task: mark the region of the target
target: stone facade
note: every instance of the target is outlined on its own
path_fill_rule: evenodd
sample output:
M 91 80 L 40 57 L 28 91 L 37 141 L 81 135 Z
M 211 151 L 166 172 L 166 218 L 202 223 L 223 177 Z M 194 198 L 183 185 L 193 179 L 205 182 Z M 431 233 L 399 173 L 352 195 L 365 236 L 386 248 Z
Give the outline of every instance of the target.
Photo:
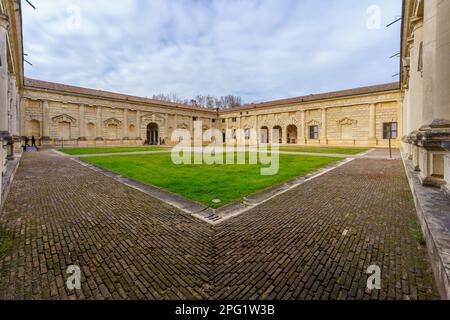
M 21 14 L 20 1 L 11 1 L 1 0 L 0 3 L 0 168 L 1 172 L 0 177 L 0 203 L 2 203 L 4 190 L 7 186 L 1 178 L 6 174 L 7 160 L 14 160 L 14 150 L 19 144 L 19 114 L 20 94 L 22 89 L 23 77 L 23 59 L 21 29 Z
M 170 139 L 173 131 L 178 128 L 192 129 L 194 118 L 198 117 L 211 126 L 212 119 L 216 117 L 217 112 L 193 107 L 140 98 L 73 87 L 26 79 L 24 92 L 21 102 L 21 135 L 26 136 L 34 136 L 44 145 L 75 145 L 79 146 L 112 145 L 170 144 Z
M 76 145 L 80 146 L 103 145 L 172 144 L 177 142 L 170 140 L 173 130 L 179 128 L 192 130 L 194 121 L 202 121 L 203 129 L 215 128 L 221 130 L 225 136 L 227 130 L 252 129 L 259 131 L 259 142 L 272 141 L 272 133 L 274 129 L 280 130 L 281 144 L 304 145 L 366 146 L 375 147 L 388 145 L 388 140 L 383 137 L 383 124 L 388 123 L 396 123 L 402 128 L 402 94 L 395 84 L 357 89 L 359 94 L 350 97 L 346 92 L 340 92 L 317 95 L 311 102 L 289 101 L 275 101 L 266 103 L 262 106 L 249 105 L 220 112 L 140 98 L 27 79 L 21 105 L 22 114 L 21 131 L 22 136 L 35 136 L 45 145 Z M 317 132 L 317 139 L 312 139 L 310 131 L 315 125 Z M 246 143 L 244 135 L 232 141 L 241 144 Z M 392 142 L 397 147 L 401 141 L 395 137 Z
M 221 130 L 232 129 L 246 129 L 257 128 L 260 132 L 258 141 L 273 143 L 271 132 L 274 128 L 280 130 L 281 144 L 285 145 L 316 145 L 349 146 L 384 147 L 389 145 L 389 140 L 383 137 L 383 125 L 387 123 L 397 123 L 398 128 L 402 128 L 402 102 L 403 94 L 391 84 L 389 91 L 386 86 L 377 86 L 367 89 L 367 93 L 356 95 L 344 95 L 339 97 L 311 99 L 309 102 L 287 101 L 265 103 L 261 106 L 245 106 L 241 108 L 222 111 L 219 116 L 222 120 Z M 393 138 L 392 144 L 397 147 L 401 141 L 397 138 Z M 313 126 L 318 131 L 316 137 L 310 134 Z M 265 130 L 269 131 L 267 140 L 266 136 Z M 335 93 L 324 94 L 334 96 Z M 377 91 L 380 87 L 384 91 Z M 297 98 L 293 100 L 302 100 L 302 98 Z
M 414 163 L 415 169 L 419 172 L 422 183 L 428 186 L 440 187 L 448 191 L 450 183 L 450 170 L 449 153 L 446 148 L 450 139 L 450 92 L 448 88 L 450 81 L 450 1 L 434 0 L 412 0 L 404 2 L 403 36 L 402 41 L 402 88 L 405 92 L 404 109 L 403 151 Z

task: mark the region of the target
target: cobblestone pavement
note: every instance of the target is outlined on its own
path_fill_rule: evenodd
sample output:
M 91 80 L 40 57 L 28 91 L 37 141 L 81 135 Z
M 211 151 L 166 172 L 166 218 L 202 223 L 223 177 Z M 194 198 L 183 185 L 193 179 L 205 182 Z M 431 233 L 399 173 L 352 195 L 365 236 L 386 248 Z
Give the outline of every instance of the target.
M 400 161 L 376 160 L 356 160 L 288 192 L 242 215 L 215 226 L 199 221 L 151 197 L 51 152 L 25 154 L 0 219 L 0 236 L 3 240 L 0 250 L 0 299 L 312 299 L 419 299 L 438 298 L 424 247 L 418 244 L 414 230 L 415 212 L 412 196 Z M 82 291 L 72 293 L 66 289 L 66 268 L 72 264 L 82 267 Z M 366 287 L 368 267 L 374 264 L 382 268 L 382 290 L 369 291 Z

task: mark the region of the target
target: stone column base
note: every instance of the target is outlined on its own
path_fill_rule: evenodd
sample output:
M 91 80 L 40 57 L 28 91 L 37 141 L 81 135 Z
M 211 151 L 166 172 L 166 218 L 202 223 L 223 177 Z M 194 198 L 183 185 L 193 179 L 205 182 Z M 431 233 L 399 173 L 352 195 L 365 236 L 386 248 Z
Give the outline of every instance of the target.
M 377 146 L 378 144 L 378 140 L 375 138 L 369 138 L 368 141 L 368 145 L 371 146 Z
M 50 146 L 52 143 L 52 139 L 50 137 L 46 136 L 42 137 L 41 136 L 40 143 L 43 146 Z
M 450 141 L 446 141 L 442 143 L 442 146 L 447 152 L 445 156 L 444 163 L 444 179 L 446 183 L 446 185 L 442 187 L 442 188 L 444 192 L 450 200 Z
M 443 146 L 443 142 L 450 140 L 450 127 L 443 126 L 445 125 L 436 119 L 430 126 L 425 126 L 420 129 L 413 132 L 406 138 L 407 141 L 413 144 L 413 163 L 416 171 L 420 171 L 420 180 L 424 186 L 441 187 L 446 184 L 444 177 L 444 159 L 447 152 Z

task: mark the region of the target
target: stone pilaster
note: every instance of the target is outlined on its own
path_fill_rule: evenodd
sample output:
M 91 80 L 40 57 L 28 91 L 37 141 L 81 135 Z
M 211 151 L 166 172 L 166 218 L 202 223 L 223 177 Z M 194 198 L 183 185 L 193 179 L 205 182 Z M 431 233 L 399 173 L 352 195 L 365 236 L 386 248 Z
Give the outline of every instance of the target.
M 136 113 L 136 125 L 137 129 L 136 140 L 142 140 L 141 129 L 141 111 L 138 110 Z
M 321 110 L 322 116 L 321 115 L 322 122 L 322 126 L 320 132 L 320 144 L 328 144 L 328 138 L 327 140 L 328 135 L 327 120 L 327 110 L 328 109 L 324 108 Z
M 418 153 L 419 161 L 420 177 L 423 184 L 429 186 L 443 186 L 446 184 L 445 175 L 445 165 L 447 157 L 447 151 L 443 148 L 450 139 L 450 91 L 448 88 L 450 81 L 450 21 L 447 16 L 450 11 L 450 1 L 437 1 L 436 16 L 437 21 L 436 36 L 436 80 L 433 85 L 434 91 L 434 101 L 431 107 L 433 111 L 432 115 L 434 119 L 428 126 L 424 126 L 410 135 L 410 139 L 419 149 Z M 424 74 L 428 76 L 432 76 L 432 74 Z
M 0 136 L 4 137 L 8 137 L 10 134 L 8 109 L 9 109 L 8 93 L 9 79 L 8 73 L 7 50 L 8 45 L 7 42 L 7 37 L 9 25 L 8 17 L 0 13 L 0 62 L 1 60 L 0 69 Z
M 281 140 L 282 144 L 288 144 L 287 139 L 287 126 L 286 126 L 282 128 L 281 136 Z
M 437 24 L 437 4 L 438 0 L 424 0 L 423 39 L 423 73 L 422 71 L 423 87 L 422 114 L 422 121 L 421 126 L 430 124 L 433 120 L 433 107 L 435 100 L 434 91 L 435 93 L 436 69 L 436 56 L 437 44 L 436 40 Z
M 97 109 L 97 122 L 96 126 L 97 134 L 96 132 L 97 138 L 96 136 L 96 141 L 102 141 L 104 140 L 103 135 L 103 126 L 102 111 L 102 107 L 98 106 Z
M 448 14 L 450 11 L 450 1 L 442 1 L 438 1 L 437 13 L 436 49 L 436 74 L 435 93 L 434 97 L 435 101 L 433 109 L 433 121 L 432 126 L 435 124 L 440 127 L 444 126 L 450 128 L 450 92 L 449 88 L 450 80 L 450 19 L 448 19 Z
M 123 140 L 129 140 L 128 133 L 129 126 L 128 125 L 128 109 L 125 108 L 123 112 Z
M 81 141 L 86 141 L 86 128 L 85 113 L 86 107 L 84 104 L 80 104 L 79 109 L 79 136 L 78 140 Z
M 41 143 L 45 143 L 51 140 L 50 135 L 49 125 L 50 121 L 50 111 L 49 102 L 47 101 L 43 101 L 42 104 L 42 115 L 43 113 L 42 122 L 42 131 Z
M 376 104 L 370 104 L 369 107 L 369 142 L 371 145 L 375 145 L 377 144 L 376 131 Z
M 29 101 L 27 98 L 24 98 L 22 97 L 19 108 L 20 110 L 20 119 L 19 123 L 20 123 L 19 133 L 21 136 L 25 136 L 27 134 L 26 132 L 25 111 L 28 109 Z
M 307 131 L 305 119 L 305 111 L 301 111 L 300 114 L 300 119 L 301 127 L 299 131 L 298 130 L 299 134 L 298 140 L 299 142 L 302 141 L 305 143 L 306 143 L 307 135 Z

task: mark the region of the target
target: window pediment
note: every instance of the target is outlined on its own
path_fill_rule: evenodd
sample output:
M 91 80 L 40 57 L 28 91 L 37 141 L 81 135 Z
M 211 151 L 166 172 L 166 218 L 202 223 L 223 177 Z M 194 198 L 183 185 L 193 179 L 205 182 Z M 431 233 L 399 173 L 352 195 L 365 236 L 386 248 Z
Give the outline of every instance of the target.
M 356 126 L 358 121 L 356 120 L 351 119 L 351 118 L 346 117 L 337 121 L 337 124 L 341 126 L 346 125 L 351 125 Z
M 313 119 L 314 120 L 309 121 L 308 123 L 307 121 L 307 126 L 321 126 L 321 122 L 318 121 Z
M 66 114 L 63 114 L 52 118 L 52 120 L 54 123 L 69 122 L 67 123 L 75 124 L 76 123 L 76 119 Z
M 121 121 L 115 118 L 110 118 L 106 120 L 105 119 L 104 124 L 108 126 L 109 125 L 114 125 L 119 126 L 123 123 Z

